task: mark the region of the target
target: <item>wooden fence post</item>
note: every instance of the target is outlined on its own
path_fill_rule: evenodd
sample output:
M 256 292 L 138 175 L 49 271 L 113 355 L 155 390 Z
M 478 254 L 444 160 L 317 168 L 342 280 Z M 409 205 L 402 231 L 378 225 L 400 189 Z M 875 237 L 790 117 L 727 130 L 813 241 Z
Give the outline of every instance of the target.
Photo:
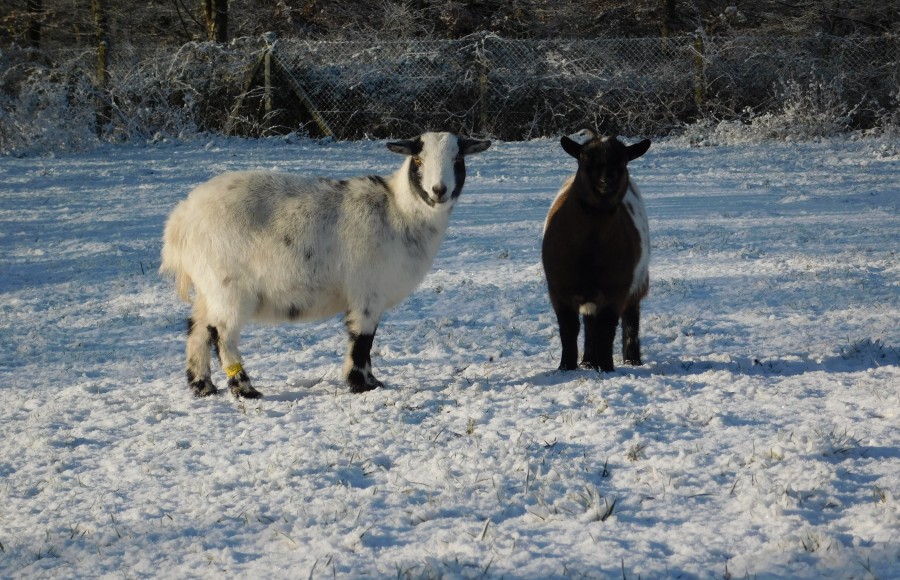
M 264 59 L 264 109 L 266 118 L 268 118 L 272 111 L 273 104 L 272 95 L 272 75 L 271 66 L 272 52 L 274 44 L 269 38 L 266 38 L 267 44 Z
M 699 31 L 695 33 L 694 44 L 694 67 L 695 71 L 694 78 L 694 99 L 696 107 L 699 109 L 705 100 L 705 49 L 703 37 Z
M 92 10 L 95 24 L 97 48 L 97 66 L 98 104 L 96 119 L 96 131 L 98 137 L 102 137 L 103 127 L 111 119 L 112 109 L 108 98 L 109 78 L 109 53 L 108 22 L 104 0 L 92 0 Z
M 489 67 L 486 48 L 486 41 L 487 35 L 484 35 L 476 45 L 476 61 L 479 73 L 479 108 L 477 124 L 477 132 L 482 135 L 487 131 L 488 125 L 488 111 L 487 109 L 490 89 L 489 82 Z

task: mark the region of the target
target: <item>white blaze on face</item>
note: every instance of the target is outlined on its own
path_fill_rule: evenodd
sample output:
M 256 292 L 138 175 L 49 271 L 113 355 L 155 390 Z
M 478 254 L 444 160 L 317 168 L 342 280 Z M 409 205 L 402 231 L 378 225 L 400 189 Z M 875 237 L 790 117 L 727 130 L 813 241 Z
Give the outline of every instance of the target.
M 577 132 L 569 135 L 568 134 L 569 139 L 576 142 L 580 145 L 583 145 L 597 136 L 592 130 L 588 129 L 582 129 Z
M 419 156 L 422 162 L 420 169 L 422 187 L 431 200 L 437 203 L 442 203 L 450 200 L 452 193 L 457 186 L 455 168 L 455 161 L 459 153 L 459 145 L 455 135 L 444 133 L 427 133 L 421 136 L 423 144 L 422 150 Z

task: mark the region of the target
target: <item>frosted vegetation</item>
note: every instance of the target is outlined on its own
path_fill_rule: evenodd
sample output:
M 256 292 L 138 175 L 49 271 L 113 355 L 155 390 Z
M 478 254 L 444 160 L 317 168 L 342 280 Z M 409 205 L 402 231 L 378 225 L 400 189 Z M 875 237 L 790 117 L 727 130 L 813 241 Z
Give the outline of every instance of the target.
M 403 137 L 435 128 L 509 141 L 558 136 L 585 126 L 629 136 L 682 136 L 699 145 L 820 138 L 852 133 L 897 138 L 900 133 L 900 86 L 897 37 L 765 37 L 707 38 L 701 46 L 699 37 L 528 41 L 475 35 L 456 40 L 310 42 L 293 39 L 242 38 L 225 45 L 191 42 L 178 47 L 140 48 L 119 44 L 111 53 L 103 83 L 96 80 L 97 56 L 92 49 L 33 52 L 22 49 L 0 50 L 0 154 L 25 155 L 89 150 L 103 144 L 205 139 L 214 134 L 261 136 L 293 133 L 314 138 L 329 134 L 340 140 Z
M 88 153 L 0 157 L 0 515 L 0 577 L 113 577 L 688 578 L 892 578 L 900 571 L 900 265 L 899 151 L 896 138 L 807 133 L 818 138 L 793 143 L 795 132 L 763 140 L 776 127 L 799 127 L 799 110 L 787 110 L 749 125 L 711 124 L 655 145 L 630 168 L 646 199 L 652 238 L 651 289 L 643 304 L 642 337 L 645 365 L 604 374 L 588 371 L 556 372 L 560 347 L 540 265 L 542 221 L 558 187 L 575 166 L 555 139 L 498 143 L 468 163 L 469 177 L 434 267 L 419 289 L 384 318 L 372 353 L 386 388 L 351 395 L 340 377 L 345 337 L 340 319 L 244 330 L 245 363 L 266 397 L 251 403 L 224 395 L 196 400 L 184 382 L 184 319 L 189 312 L 157 272 L 164 217 L 191 187 L 224 170 L 262 168 L 341 177 L 392 171 L 398 160 L 379 142 L 336 143 L 288 136 L 251 141 L 217 138 L 136 146 L 93 145 Z M 49 116 L 29 128 L 26 151 L 44 152 L 72 139 L 67 124 Z

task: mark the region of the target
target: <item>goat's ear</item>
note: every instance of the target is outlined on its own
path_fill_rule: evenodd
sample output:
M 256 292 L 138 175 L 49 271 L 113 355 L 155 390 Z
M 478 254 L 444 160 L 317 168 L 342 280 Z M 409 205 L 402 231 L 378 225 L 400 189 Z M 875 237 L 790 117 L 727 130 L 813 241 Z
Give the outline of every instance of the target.
M 458 140 L 460 154 L 465 155 L 480 153 L 488 149 L 491 144 L 491 140 L 478 140 L 459 137 Z
M 629 161 L 639 158 L 647 152 L 651 145 L 651 141 L 649 139 L 645 139 L 635 144 L 627 147 L 626 148 L 627 155 Z
M 561 137 L 561 144 L 564 150 L 570 155 L 576 159 L 580 157 L 580 153 L 582 148 L 582 145 L 566 136 Z
M 410 140 L 405 140 L 389 142 L 386 145 L 389 150 L 393 152 L 405 155 L 418 155 L 422 149 L 422 143 L 420 139 L 408 139 Z

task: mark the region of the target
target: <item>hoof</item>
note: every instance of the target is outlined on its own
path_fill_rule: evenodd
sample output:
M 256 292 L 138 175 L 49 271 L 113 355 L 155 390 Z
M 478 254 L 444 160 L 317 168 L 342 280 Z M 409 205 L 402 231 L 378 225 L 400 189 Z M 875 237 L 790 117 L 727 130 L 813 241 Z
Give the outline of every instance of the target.
M 230 385 L 230 391 L 235 398 L 254 399 L 262 398 L 263 394 L 248 384 L 246 385 Z
M 578 367 L 578 365 L 574 363 L 566 363 L 564 362 L 559 365 L 557 370 L 562 371 L 567 371 L 576 370 Z
M 262 394 L 253 387 L 248 376 L 239 363 L 232 366 L 237 368 L 237 372 L 233 373 L 226 369 L 227 374 L 229 374 L 228 385 L 229 389 L 234 397 L 248 399 L 257 399 L 262 397 Z
M 628 365 L 635 366 L 642 366 L 643 362 L 639 358 L 637 359 L 628 359 L 624 360 L 624 363 Z
M 580 364 L 580 368 L 587 370 L 591 370 L 599 372 L 614 372 L 615 370 L 613 365 L 605 365 L 584 361 Z
M 190 383 L 190 387 L 195 397 L 205 397 L 217 394 L 218 390 L 214 383 L 209 378 Z
M 352 393 L 361 393 L 371 391 L 377 388 L 381 388 L 385 385 L 375 378 L 373 374 L 369 373 L 365 374 L 358 370 L 352 370 L 347 377 L 347 382 L 349 385 Z

